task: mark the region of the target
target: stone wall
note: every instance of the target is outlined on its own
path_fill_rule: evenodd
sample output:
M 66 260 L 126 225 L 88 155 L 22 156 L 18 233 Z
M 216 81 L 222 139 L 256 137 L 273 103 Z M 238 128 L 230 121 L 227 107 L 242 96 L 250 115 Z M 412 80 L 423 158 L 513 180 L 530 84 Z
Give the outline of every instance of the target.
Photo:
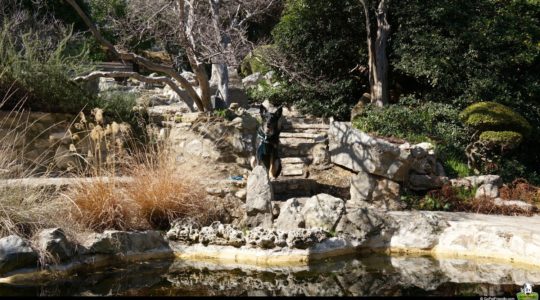
M 14 113 L 12 112 L 0 111 L 0 139 L 3 151 L 9 150 L 14 152 L 15 163 L 7 170 L 0 172 L 0 177 L 3 172 L 6 177 L 11 177 L 10 172 L 14 176 L 21 173 L 25 170 L 36 168 L 38 165 L 47 166 L 52 163 L 61 168 L 65 165 L 65 155 L 69 150 L 70 139 L 67 130 L 71 121 L 75 119 L 74 115 L 67 114 L 32 112 Z

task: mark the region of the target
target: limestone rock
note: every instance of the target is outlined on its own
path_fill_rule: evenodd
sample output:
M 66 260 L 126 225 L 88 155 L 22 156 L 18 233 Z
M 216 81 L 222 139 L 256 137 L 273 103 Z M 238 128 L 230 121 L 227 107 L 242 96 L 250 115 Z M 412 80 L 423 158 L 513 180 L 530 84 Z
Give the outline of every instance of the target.
M 38 260 L 38 256 L 34 249 L 32 249 L 27 241 L 16 235 L 11 235 L 0 239 L 0 274 L 6 273 L 13 270 L 26 267 L 36 267 Z
M 248 178 L 247 184 L 246 207 L 246 215 L 247 213 L 246 223 L 248 226 L 255 227 L 259 226 L 270 227 L 272 226 L 272 207 L 271 202 L 273 198 L 273 191 L 267 171 L 263 166 L 256 166 L 253 170 Z
M 244 200 L 246 199 L 247 193 L 246 189 L 241 189 L 237 191 L 236 191 L 234 195 L 236 196 L 234 197 L 240 198 L 238 199 Z
M 478 187 L 477 192 L 476 190 L 475 198 L 487 197 L 488 198 L 497 198 L 499 195 L 499 191 L 497 186 L 490 183 L 485 183 Z
M 505 200 L 498 197 L 494 199 L 494 204 L 498 206 L 516 206 L 526 211 L 528 211 L 533 210 L 534 206 L 524 201 L 518 200 Z
M 253 247 L 258 247 L 264 249 L 268 249 L 273 248 L 277 245 L 275 243 L 278 238 L 277 232 L 273 230 L 260 227 L 256 227 L 250 231 L 246 238 L 246 244 L 250 245 Z
M 438 233 L 439 233 L 449 226 L 448 222 L 433 214 L 422 212 L 411 212 L 405 216 L 397 216 L 393 218 L 397 223 L 398 229 L 396 233 L 392 238 L 390 243 L 390 247 L 410 249 L 408 248 L 419 249 L 431 249 L 438 243 Z
M 121 254 L 136 253 L 148 251 L 168 248 L 168 245 L 166 241 L 161 235 L 159 231 L 154 231 L 132 232 L 112 230 L 108 230 L 102 233 L 95 233 L 90 235 L 83 243 L 83 245 L 86 249 L 85 254 Z
M 215 221 L 209 226 L 202 228 L 200 232 L 200 242 L 206 245 L 208 244 L 219 245 L 228 245 L 236 247 L 239 247 L 245 244 L 245 240 L 244 233 L 233 226 L 229 224 L 222 224 L 218 221 Z
M 410 174 L 408 181 L 408 187 L 413 190 L 428 190 L 441 188 L 447 181 L 448 183 L 448 178 L 434 175 L 424 174 Z
M 263 78 L 260 72 L 256 72 L 242 79 L 242 83 L 244 87 L 245 88 L 256 87 L 263 79 Z
M 50 229 L 45 229 L 40 231 L 37 235 L 37 243 L 41 249 L 45 250 L 54 257 L 60 260 L 60 261 L 64 261 L 74 255 L 76 248 L 74 244 L 69 241 L 65 235 L 64 231 L 60 228 L 54 228 Z
M 298 198 L 291 198 L 284 203 L 280 208 L 280 212 L 279 215 L 275 221 L 274 227 L 280 230 L 292 230 L 305 227 L 305 222 L 304 217 L 302 213 L 302 202 L 306 202 L 306 199 L 310 198 L 303 198 L 301 203 Z
M 450 180 L 452 186 L 469 188 L 473 187 L 477 187 L 483 184 L 491 184 L 498 187 L 502 187 L 502 178 L 498 175 L 479 175 L 477 176 L 470 176 L 462 178 L 454 179 Z
M 409 162 L 410 150 L 402 148 L 385 140 L 373 137 L 363 132 L 352 127 L 350 123 L 334 121 L 330 123 L 329 134 L 329 151 L 332 162 L 357 172 L 362 171 L 372 174 L 379 175 L 398 182 L 405 180 L 410 167 Z
M 404 205 L 400 200 L 400 187 L 399 183 L 393 181 L 382 177 L 376 176 L 363 172 L 359 172 L 358 174 L 351 177 L 351 183 L 350 187 L 351 199 L 349 205 L 354 206 L 362 206 L 360 202 L 366 202 L 380 209 L 387 210 L 398 210 L 403 209 Z
M 171 229 L 167 232 L 166 237 L 171 240 L 176 240 L 185 242 L 190 243 L 197 243 L 199 240 L 199 234 L 200 228 L 197 223 L 189 219 L 180 219 L 173 221 L 171 225 Z
M 332 231 L 343 214 L 345 206 L 343 200 L 327 194 L 318 194 L 307 200 L 301 212 L 305 221 L 305 228 L 321 228 L 328 231 Z
M 383 247 L 387 245 L 396 227 L 394 220 L 387 215 L 384 211 L 379 210 L 368 207 L 363 207 L 361 208 L 347 208 L 346 214 L 341 218 L 335 230 L 337 234 L 347 237 L 355 246 L 376 247 Z
M 289 232 L 286 241 L 288 247 L 293 248 L 302 249 L 306 249 L 315 245 L 327 239 L 328 237 L 325 231 L 319 228 L 312 228 L 310 229 L 300 229 Z
M 326 164 L 330 162 L 330 158 L 328 150 L 326 144 L 316 144 L 312 149 L 312 155 L 313 159 L 312 163 L 315 165 L 322 165 Z

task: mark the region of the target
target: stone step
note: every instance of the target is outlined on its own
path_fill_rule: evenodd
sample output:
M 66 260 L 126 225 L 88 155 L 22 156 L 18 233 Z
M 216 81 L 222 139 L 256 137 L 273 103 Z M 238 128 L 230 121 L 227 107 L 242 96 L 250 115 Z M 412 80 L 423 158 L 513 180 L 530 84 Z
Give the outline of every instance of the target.
M 288 164 L 282 166 L 281 176 L 301 176 L 305 174 L 304 169 L 304 165 L 302 164 Z
M 285 122 L 290 123 L 294 123 L 313 124 L 329 124 L 329 121 L 323 118 L 305 117 L 297 117 L 285 116 L 284 119 Z
M 279 177 L 271 182 L 274 192 L 275 198 L 281 200 L 285 200 L 297 196 L 310 196 L 314 194 L 317 185 L 316 181 L 312 179 L 300 178 L 293 178 Z
M 327 131 L 329 129 L 329 125 L 328 124 L 314 123 L 316 124 L 296 123 L 290 123 L 286 122 L 282 124 L 282 126 L 284 130 L 291 129 L 310 129 L 323 130 Z
M 285 157 L 281 158 L 281 163 L 284 164 L 302 164 L 307 163 L 311 160 L 307 157 Z
M 300 144 L 296 145 L 281 145 L 280 152 L 280 154 L 284 157 L 310 157 L 311 159 L 311 152 L 313 148 L 313 147 L 318 144 Z
M 327 137 L 327 133 L 316 133 L 296 132 L 286 132 L 286 131 L 280 133 L 280 138 L 301 138 L 318 140 L 323 139 Z
M 308 160 L 306 158 L 298 157 L 285 157 L 281 159 L 282 169 L 281 175 L 284 176 L 301 176 L 305 175 L 305 171 L 307 164 Z
M 293 138 L 280 138 L 280 145 L 284 147 L 293 148 L 310 148 L 318 144 L 325 143 L 327 139 L 315 140 L 315 139 Z

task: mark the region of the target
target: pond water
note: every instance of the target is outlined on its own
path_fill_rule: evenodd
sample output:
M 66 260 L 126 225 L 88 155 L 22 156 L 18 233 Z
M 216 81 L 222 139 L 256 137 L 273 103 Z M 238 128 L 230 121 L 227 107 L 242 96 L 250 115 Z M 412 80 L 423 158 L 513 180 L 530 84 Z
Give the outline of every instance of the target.
M 114 267 L 75 274 L 66 279 L 52 280 L 48 282 L 13 285 L 0 285 L 0 296 L 28 295 L 49 296 L 64 296 L 68 295 L 83 296 L 104 295 L 127 296 L 413 296 L 498 296 L 515 297 L 524 283 L 540 284 L 540 268 L 534 269 L 497 263 L 458 259 L 448 259 L 436 260 L 430 257 L 397 256 L 392 257 L 380 254 L 371 254 L 363 257 L 350 257 L 334 259 L 303 267 L 261 269 L 245 266 L 224 266 L 209 262 L 191 262 L 175 260 L 163 260 L 140 263 L 132 263 Z M 538 292 L 538 287 L 532 289 Z

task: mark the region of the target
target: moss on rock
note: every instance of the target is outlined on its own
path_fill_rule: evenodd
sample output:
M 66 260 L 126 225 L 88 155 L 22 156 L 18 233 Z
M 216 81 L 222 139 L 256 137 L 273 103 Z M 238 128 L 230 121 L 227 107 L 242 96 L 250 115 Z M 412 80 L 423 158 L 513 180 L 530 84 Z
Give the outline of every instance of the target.
M 266 59 L 269 52 L 275 50 L 275 45 L 264 45 L 256 48 L 244 58 L 241 64 L 241 75 L 244 77 L 257 72 L 264 74 L 271 71 L 271 67 L 267 64 Z
M 507 132 L 516 131 L 526 136 L 531 132 L 532 128 L 527 120 L 507 106 L 493 102 L 479 102 L 469 106 L 460 113 L 460 119 L 468 126 L 481 131 L 493 130 Z

